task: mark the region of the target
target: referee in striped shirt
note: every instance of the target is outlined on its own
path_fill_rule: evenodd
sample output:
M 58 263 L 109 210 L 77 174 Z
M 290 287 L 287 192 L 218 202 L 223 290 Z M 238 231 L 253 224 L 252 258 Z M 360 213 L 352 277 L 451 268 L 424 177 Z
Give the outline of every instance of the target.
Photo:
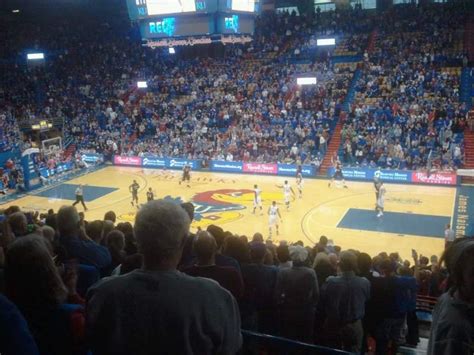
M 84 201 L 83 192 L 83 185 L 81 184 L 76 188 L 75 193 L 76 200 L 73 204 L 73 206 L 74 206 L 79 203 L 81 203 L 85 211 L 87 211 L 87 208 Z

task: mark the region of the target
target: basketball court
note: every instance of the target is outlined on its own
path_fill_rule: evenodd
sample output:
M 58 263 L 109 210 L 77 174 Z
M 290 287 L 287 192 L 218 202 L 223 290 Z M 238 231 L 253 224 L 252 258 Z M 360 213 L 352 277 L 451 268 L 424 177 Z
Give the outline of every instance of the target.
M 287 178 L 271 176 L 227 174 L 204 172 L 192 172 L 190 188 L 179 184 L 181 171 L 108 166 L 58 185 L 47 187 L 2 206 L 19 205 L 25 210 L 46 211 L 50 208 L 57 209 L 63 205 L 73 203 L 75 198 L 74 191 L 78 184 L 85 184 L 84 197 L 89 209 L 86 213 L 86 220 L 102 219 L 105 213 L 110 210 L 116 211 L 119 221 L 133 222 L 137 209 L 131 205 L 131 195 L 128 188 L 134 179 L 140 184 L 140 203 L 146 202 L 146 190 L 151 187 L 155 192 L 155 197 L 181 202 L 190 201 L 196 206 L 196 216 L 191 229 L 204 228 L 211 224 L 216 224 L 227 230 L 252 237 L 253 233 L 260 232 L 268 237 L 268 221 L 267 210 L 273 200 L 278 202 L 283 221 L 280 225 L 280 236 L 273 235 L 273 240 L 301 241 L 310 245 L 318 241 L 321 235 L 325 235 L 344 249 L 352 248 L 367 252 L 372 255 L 382 251 L 391 252 L 398 251 L 404 259 L 411 259 L 411 249 L 415 249 L 422 255 L 440 255 L 444 247 L 444 225 L 451 222 L 456 196 L 456 187 L 444 187 L 396 184 L 385 184 L 387 190 L 384 216 L 377 219 L 375 209 L 375 191 L 372 183 L 347 181 L 347 190 L 336 183 L 328 188 L 328 180 L 316 179 L 305 179 L 302 199 L 298 199 L 295 178 L 288 178 L 289 182 L 296 194 L 291 202 L 289 212 L 284 206 L 282 185 Z M 263 213 L 253 214 L 253 187 L 256 183 L 262 191 Z M 80 212 L 83 206 L 77 205 Z

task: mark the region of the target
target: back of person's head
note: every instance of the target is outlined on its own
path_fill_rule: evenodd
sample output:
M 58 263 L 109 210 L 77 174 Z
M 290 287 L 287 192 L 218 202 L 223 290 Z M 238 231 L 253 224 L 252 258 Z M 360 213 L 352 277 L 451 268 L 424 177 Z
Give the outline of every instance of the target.
M 391 276 L 395 271 L 395 267 L 394 263 L 391 259 L 387 258 L 386 258 L 382 260 L 379 266 L 379 269 L 381 273 L 385 276 Z
M 142 206 L 137 214 L 135 224 L 135 232 L 139 251 L 144 257 L 145 267 L 158 267 L 162 266 L 171 268 L 175 268 L 179 261 L 184 244 L 185 238 L 189 234 L 190 218 L 181 206 L 171 202 L 163 200 L 156 200 L 149 202 Z
M 49 208 L 47 214 L 50 215 L 54 215 L 54 209 L 51 208 L 50 210 Z
M 357 272 L 357 259 L 356 255 L 352 252 L 348 251 L 342 251 L 340 255 L 339 266 L 342 272 Z
M 10 214 L 8 218 L 8 222 L 10 226 L 11 230 L 16 237 L 21 236 L 28 234 L 28 222 L 27 218 L 25 214 L 21 212 L 15 212 L 11 214 Z
M 48 214 L 46 218 L 45 219 L 45 225 L 47 225 L 51 227 L 56 230 L 57 230 L 57 214 Z
M 316 267 L 321 264 L 330 264 L 329 258 L 327 254 L 324 252 L 321 252 L 317 253 L 314 259 L 313 266 Z
M 114 226 L 113 222 L 109 221 L 110 220 L 107 220 L 103 221 L 103 227 L 102 234 L 104 239 L 103 242 L 106 242 L 105 238 L 113 229 L 114 231 Z
M 290 256 L 289 249 L 288 245 L 280 245 L 276 248 L 276 252 L 278 260 L 280 263 L 284 263 L 289 261 L 290 260 Z
M 36 235 L 32 235 L 17 239 L 9 246 L 5 260 L 5 281 L 7 293 L 9 298 L 18 305 L 26 307 L 29 305 L 36 307 L 45 307 L 62 303 L 65 299 L 67 292 L 54 263 L 52 257 L 44 239 Z
M 396 252 L 392 252 L 394 253 L 390 253 L 389 257 L 392 261 L 397 262 L 398 262 L 400 258 L 398 253 Z
M 253 235 L 252 242 L 262 242 L 263 244 L 264 240 L 263 236 L 262 234 L 257 232 Z
M 129 222 L 122 222 L 124 223 L 119 223 L 116 228 L 118 230 L 124 233 L 125 237 L 125 251 L 127 255 L 132 255 L 138 252 L 137 244 L 133 227 L 131 223 Z
M 421 256 L 419 260 L 421 266 L 427 266 L 429 264 L 429 260 L 428 257 L 424 256 Z
M 194 220 L 194 213 L 195 209 L 193 204 L 190 202 L 186 202 L 181 204 L 181 207 L 185 210 L 189 217 L 191 222 Z
M 120 274 L 123 275 L 128 273 L 134 270 L 142 268 L 143 262 L 143 257 L 141 254 L 135 253 L 137 254 L 130 255 L 125 257 L 122 262 L 120 269 Z
M 9 216 L 14 213 L 21 212 L 21 210 L 19 206 L 11 206 L 7 208 L 4 212 L 5 215 L 8 216 Z
M 125 237 L 123 233 L 121 231 L 117 230 L 112 230 L 107 234 L 106 239 L 107 246 L 108 248 L 118 252 L 123 251 L 123 250 L 125 246 Z
M 213 236 L 209 232 L 205 231 L 200 231 L 196 236 L 196 238 L 194 242 L 193 249 L 199 262 L 209 262 L 215 255 L 217 249 L 217 245 L 215 240 Z
M 298 244 L 299 245 L 294 245 L 289 247 L 289 250 L 290 258 L 293 262 L 294 267 L 295 266 L 300 266 L 304 264 L 307 260 L 309 255 L 308 250 L 302 246 Z
M 103 237 L 103 225 L 104 225 L 103 221 L 100 220 L 96 220 L 89 223 L 88 224 L 86 228 L 86 232 L 89 238 L 90 238 L 96 242 L 96 243 L 100 243 Z
M 79 232 L 80 224 L 80 218 L 78 212 L 74 206 L 64 206 L 59 209 L 56 220 L 59 233 L 60 233 L 61 237 L 69 237 Z
M 370 256 L 366 253 L 360 253 L 357 258 L 358 269 L 360 275 L 368 275 L 370 272 L 372 265 L 372 260 Z
M 55 240 L 56 231 L 51 227 L 47 225 L 45 225 L 41 227 L 41 231 L 44 238 L 50 242 L 52 244 L 54 244 Z
M 220 227 L 215 225 L 210 225 L 207 227 L 207 231 L 215 238 L 218 250 L 220 250 L 222 247 L 225 241 L 225 234 L 224 230 Z
M 327 237 L 323 235 L 323 236 L 320 237 L 319 244 L 325 247 L 326 247 L 328 243 L 328 239 Z
M 104 221 L 110 221 L 115 224 L 116 220 L 116 215 L 114 211 L 109 211 L 105 213 L 104 217 Z
M 330 253 L 328 256 L 329 263 L 335 268 L 336 268 L 339 260 L 338 255 L 334 253 Z
M 231 257 L 237 260 L 240 264 L 248 262 L 250 258 L 249 251 L 248 243 L 240 237 L 233 236 L 226 239 L 224 247 L 223 254 Z
M 458 291 L 460 298 L 465 301 L 474 304 L 474 282 L 473 278 L 474 272 L 474 240 L 470 238 L 464 238 L 460 239 L 457 239 L 445 252 L 441 259 L 445 263 L 449 273 L 449 282 L 452 287 L 452 291 Z
M 250 249 L 250 257 L 252 262 L 257 264 L 262 263 L 264 262 L 265 256 L 267 252 L 267 250 L 265 245 L 266 244 L 257 242 L 258 243 L 252 243 Z

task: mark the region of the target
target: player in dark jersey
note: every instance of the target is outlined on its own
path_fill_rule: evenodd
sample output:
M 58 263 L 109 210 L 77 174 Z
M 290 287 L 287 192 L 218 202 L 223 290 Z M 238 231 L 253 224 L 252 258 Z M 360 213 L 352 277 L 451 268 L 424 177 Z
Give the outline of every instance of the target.
M 151 187 L 150 187 L 146 194 L 147 198 L 147 202 L 153 201 L 154 199 L 154 192 L 153 192 Z
M 178 183 L 180 184 L 186 181 L 187 183 L 187 187 L 190 187 L 190 174 L 191 168 L 187 163 L 183 168 L 182 180 Z
M 335 172 L 331 180 L 328 184 L 328 187 L 331 187 L 332 183 L 337 179 L 340 180 L 338 179 L 342 180 L 343 186 L 344 188 L 348 188 L 345 182 L 345 181 L 342 170 L 342 164 L 338 161 L 337 160 L 335 168 Z
M 131 203 L 133 207 L 136 203 L 137 208 L 139 207 L 138 204 L 138 193 L 140 186 L 135 179 L 133 182 L 129 187 L 129 191 L 130 191 L 132 195 L 132 199 Z

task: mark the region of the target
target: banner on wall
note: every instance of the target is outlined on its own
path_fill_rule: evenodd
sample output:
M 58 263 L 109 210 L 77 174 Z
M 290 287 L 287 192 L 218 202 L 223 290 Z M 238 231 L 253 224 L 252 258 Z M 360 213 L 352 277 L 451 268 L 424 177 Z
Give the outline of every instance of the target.
M 95 164 L 100 163 L 104 161 L 104 158 L 102 154 L 92 153 L 82 153 L 81 156 L 82 161 L 89 164 Z
M 140 157 L 134 156 L 119 156 L 115 155 L 114 158 L 114 164 L 117 165 L 139 166 L 143 165 L 142 164 L 142 160 Z
M 289 164 L 278 164 L 256 163 L 249 163 L 241 162 L 212 160 L 210 163 L 210 170 L 212 171 L 225 172 L 259 174 L 265 174 L 285 176 L 296 176 L 297 165 Z M 316 174 L 316 170 L 315 166 L 309 165 L 302 165 L 302 175 L 305 177 L 314 177 Z
M 229 172 L 242 173 L 243 169 L 243 163 L 241 162 L 225 161 L 221 161 L 211 160 L 210 165 L 210 170 L 212 171 L 225 172 Z
M 243 172 L 248 173 L 263 174 L 267 174 L 276 175 L 278 172 L 278 166 L 277 164 L 267 163 L 243 163 Z
M 190 166 L 192 170 L 201 170 L 202 165 L 200 160 L 196 160 L 179 158 L 167 158 L 151 155 L 147 155 L 143 157 L 131 156 L 114 156 L 114 165 L 137 166 L 147 168 L 159 168 L 182 169 L 186 165 Z
M 54 169 L 42 168 L 39 171 L 42 177 L 48 178 L 57 174 L 72 170 L 74 168 L 74 164 L 71 162 L 67 162 L 63 163 L 58 163 Z
M 457 185 L 457 178 L 456 173 L 446 172 L 433 173 L 429 175 L 425 172 L 397 170 L 381 170 L 375 169 L 353 168 L 343 168 L 342 171 L 345 179 L 351 180 L 372 181 L 376 175 L 384 182 L 407 183 L 442 185 Z M 335 168 L 328 168 L 328 176 L 330 177 L 334 174 Z
M 278 164 L 278 175 L 287 176 L 296 176 L 297 169 L 297 165 L 289 164 Z M 304 177 L 314 177 L 316 174 L 316 170 L 315 166 L 311 165 L 302 165 L 302 170 L 301 170 L 303 178 Z
M 417 183 L 431 184 L 444 185 L 456 185 L 457 177 L 455 173 L 449 173 L 445 172 L 433 173 L 429 175 L 425 172 L 412 172 L 412 182 Z

